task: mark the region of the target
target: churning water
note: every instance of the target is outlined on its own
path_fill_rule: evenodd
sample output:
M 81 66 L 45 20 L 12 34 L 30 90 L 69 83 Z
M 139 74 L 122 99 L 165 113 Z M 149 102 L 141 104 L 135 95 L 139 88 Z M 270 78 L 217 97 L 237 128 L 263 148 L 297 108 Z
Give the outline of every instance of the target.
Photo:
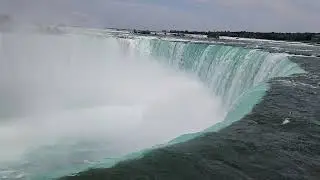
M 303 72 L 297 65 L 289 61 L 285 54 L 275 54 L 253 49 L 200 43 L 171 41 L 142 37 L 127 39 L 84 33 L 69 33 L 68 34 L 6 33 L 0 34 L 0 142 L 1 146 L 0 161 L 0 179 L 42 179 L 76 172 L 88 167 L 98 165 L 109 166 L 125 155 L 158 145 L 185 141 L 207 131 L 216 131 L 241 118 L 261 99 L 268 87 L 266 83 L 271 78 Z

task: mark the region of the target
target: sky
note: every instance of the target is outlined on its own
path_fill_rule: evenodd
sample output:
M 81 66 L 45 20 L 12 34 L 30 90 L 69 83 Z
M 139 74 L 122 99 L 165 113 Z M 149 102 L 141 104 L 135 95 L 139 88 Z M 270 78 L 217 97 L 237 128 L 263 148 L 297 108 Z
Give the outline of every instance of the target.
M 226 30 L 237 31 L 241 30 L 248 31 L 260 31 L 265 32 L 269 31 L 280 32 L 320 32 L 320 0 L 0 0 L 0 14 L 9 14 L 16 22 L 25 23 L 50 24 L 61 24 L 103 28 L 107 27 L 122 28 L 130 28 L 160 30 L 166 29 L 189 30 Z

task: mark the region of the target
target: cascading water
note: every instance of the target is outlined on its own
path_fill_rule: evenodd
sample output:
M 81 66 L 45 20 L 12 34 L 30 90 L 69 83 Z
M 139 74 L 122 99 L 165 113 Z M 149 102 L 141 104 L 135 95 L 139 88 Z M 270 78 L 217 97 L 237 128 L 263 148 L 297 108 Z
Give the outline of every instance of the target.
M 245 115 L 260 99 L 267 88 L 266 83 L 271 77 L 284 76 L 304 72 L 295 64 L 290 62 L 284 54 L 274 54 L 256 50 L 202 43 L 187 43 L 146 38 L 125 39 L 78 32 L 77 34 L 71 33 L 62 35 L 32 34 L 1 34 L 0 39 L 0 102 L 0 143 L 3 148 L 0 155 L 0 177 L 41 179 L 58 176 L 82 170 L 91 165 L 95 168 L 99 159 L 103 166 L 110 166 L 126 154 L 168 142 L 176 137 L 185 134 L 217 130 L 217 122 L 221 128 Z M 181 136 L 172 143 L 185 141 L 199 134 Z
M 305 72 L 299 66 L 289 60 L 286 54 L 276 53 L 271 53 L 255 49 L 249 49 L 237 47 L 211 44 L 207 43 L 187 42 L 162 40 L 157 38 L 138 38 L 136 39 L 127 40 L 120 39 L 121 43 L 127 43 L 130 49 L 134 49 L 142 56 L 150 56 L 162 62 L 180 70 L 190 72 L 196 75 L 213 93 L 213 94 L 221 99 L 220 104 L 225 113 L 221 113 L 223 117 L 223 122 L 217 123 L 201 132 L 190 134 L 186 134 L 174 139 L 171 143 L 183 142 L 202 134 L 204 132 L 218 131 L 222 128 L 227 126 L 240 119 L 245 115 L 250 112 L 254 105 L 258 103 L 268 89 L 267 81 L 275 77 L 285 77 L 293 74 Z
M 187 42 L 189 43 L 162 40 L 156 39 L 142 39 L 130 41 L 132 47 L 145 56 L 151 56 L 162 61 L 167 61 L 167 63 L 182 70 L 191 72 L 197 75 L 213 92 L 217 96 L 223 99 L 223 106 L 228 109 L 233 107 L 233 105 L 241 95 L 250 89 L 274 77 L 281 77 L 288 76 L 295 73 L 299 73 L 304 72 L 297 65 L 289 61 L 285 54 L 276 54 L 254 49 L 248 49 L 237 47 L 210 44 Z

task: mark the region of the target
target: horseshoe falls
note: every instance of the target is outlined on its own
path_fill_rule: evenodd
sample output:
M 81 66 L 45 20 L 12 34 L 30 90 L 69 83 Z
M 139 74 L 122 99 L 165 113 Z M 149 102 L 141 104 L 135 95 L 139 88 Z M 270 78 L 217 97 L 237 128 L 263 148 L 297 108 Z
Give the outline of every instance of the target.
M 50 179 L 72 174 L 91 168 L 100 167 L 110 167 L 123 160 L 143 157 L 144 153 L 160 147 L 182 143 L 209 132 L 217 132 L 242 118 L 251 111 L 253 107 L 261 101 L 269 87 L 268 83 L 272 78 L 285 77 L 305 72 L 298 65 L 290 61 L 285 53 L 272 53 L 261 50 L 206 42 L 184 41 L 137 36 L 127 38 L 119 37 L 106 31 L 72 30 L 62 34 L 36 33 L 0 33 L 0 142 L 1 146 L 0 161 L 0 179 Z

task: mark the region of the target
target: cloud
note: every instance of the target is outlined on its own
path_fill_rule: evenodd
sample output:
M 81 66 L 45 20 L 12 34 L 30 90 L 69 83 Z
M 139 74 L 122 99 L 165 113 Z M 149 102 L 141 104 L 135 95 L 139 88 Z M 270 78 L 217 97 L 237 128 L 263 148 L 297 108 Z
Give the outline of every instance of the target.
M 217 16 L 224 20 L 226 25 L 233 29 L 255 31 L 289 31 L 293 32 L 298 31 L 319 31 L 320 25 L 317 20 L 320 15 L 320 1 L 314 0 L 307 0 L 303 1 L 295 0 L 270 0 L 266 1 L 260 0 L 207 0 L 202 6 L 202 12 L 208 16 L 216 15 Z M 193 0 L 193 3 L 199 5 L 198 0 Z
M 46 23 L 61 23 L 73 25 L 100 27 L 113 26 L 111 27 L 134 28 L 171 29 L 220 30 L 238 30 L 261 31 L 319 31 L 320 27 L 318 17 L 320 17 L 320 1 L 316 0 L 270 0 L 266 1 L 262 0 L 177 0 L 155 0 L 153 1 L 143 0 L 54 0 L 1 0 L 0 5 L 0 13 L 9 13 L 24 22 L 28 21 Z

